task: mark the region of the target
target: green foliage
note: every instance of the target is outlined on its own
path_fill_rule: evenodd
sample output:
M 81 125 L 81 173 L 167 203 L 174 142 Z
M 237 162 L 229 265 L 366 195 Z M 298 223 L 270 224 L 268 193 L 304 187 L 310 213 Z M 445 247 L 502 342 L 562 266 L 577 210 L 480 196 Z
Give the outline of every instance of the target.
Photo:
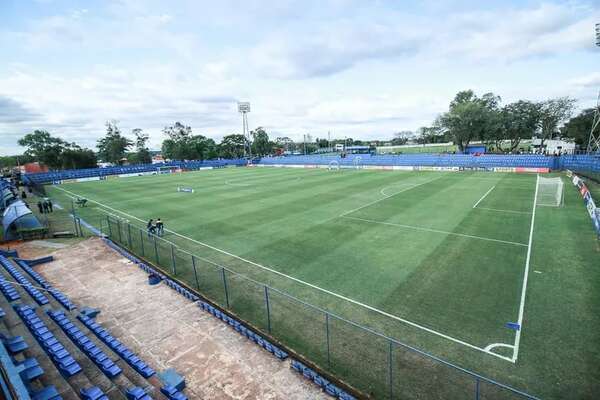
M 501 140 L 510 140 L 510 151 L 514 151 L 519 145 L 523 138 L 530 138 L 535 135 L 540 125 L 541 109 L 541 104 L 523 100 L 516 101 L 518 102 L 511 103 L 503 107 L 501 113 L 501 134 L 496 137 L 496 148 L 501 149 Z
M 26 147 L 25 155 L 26 159 L 21 161 L 21 163 L 37 160 L 52 169 L 69 168 L 88 168 L 96 166 L 96 157 L 93 151 L 88 149 L 83 149 L 76 144 L 67 142 L 57 137 L 53 137 L 49 132 L 42 130 L 35 130 L 34 132 L 26 135 L 18 141 L 19 145 Z
M 570 119 L 561 130 L 561 136 L 574 139 L 575 143 L 585 147 L 587 146 L 593 122 L 594 114 L 594 109 L 585 109 L 576 116 Z
M 566 122 L 572 114 L 576 101 L 577 100 L 567 97 L 562 97 L 554 99 L 549 99 L 541 103 L 540 110 L 540 123 L 542 144 L 547 139 L 551 139 L 559 132 L 558 128 L 560 124 Z
M 245 148 L 247 145 L 247 140 L 244 135 L 238 134 L 233 134 L 224 136 L 219 146 L 219 153 L 220 157 L 225 158 L 240 158 L 244 156 L 245 152 Z
M 273 149 L 274 143 L 270 141 L 267 132 L 262 127 L 258 127 L 258 128 L 250 133 L 253 139 L 251 149 L 252 147 L 252 154 L 256 156 L 263 156 L 271 154 Z
M 137 128 L 132 130 L 132 134 L 133 134 L 135 138 L 134 142 L 136 147 L 136 152 L 133 158 L 134 162 L 140 164 L 151 163 L 151 156 L 147 144 L 149 137 L 147 134 L 143 133 L 142 129 Z
M 215 158 L 217 157 L 216 144 L 213 139 L 200 135 L 192 135 L 192 130 L 190 126 L 186 126 L 177 121 L 173 126 L 168 126 L 163 129 L 163 133 L 169 138 L 164 140 L 162 146 L 162 154 L 166 159 L 181 160 L 201 160 Z
M 117 121 L 106 121 L 107 132 L 106 135 L 97 141 L 98 156 L 101 160 L 115 164 L 120 164 L 125 155 L 127 150 L 133 145 L 132 141 L 121 135 L 121 131 L 117 125 Z
M 450 104 L 449 111 L 441 115 L 435 125 L 439 127 L 452 138 L 453 142 L 457 145 L 460 151 L 464 150 L 472 140 L 490 141 L 497 133 L 499 128 L 499 119 L 498 117 L 500 98 L 492 93 L 487 93 L 480 97 L 476 96 L 472 90 L 468 90 L 459 92 Z

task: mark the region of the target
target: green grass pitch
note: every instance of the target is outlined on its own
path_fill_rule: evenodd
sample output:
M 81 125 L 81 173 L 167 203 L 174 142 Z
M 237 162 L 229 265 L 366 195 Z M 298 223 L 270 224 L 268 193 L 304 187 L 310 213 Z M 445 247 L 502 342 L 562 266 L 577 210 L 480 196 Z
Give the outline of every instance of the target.
M 534 206 L 537 175 L 470 172 L 399 172 L 393 171 L 249 168 L 226 169 L 66 184 L 49 188 L 49 194 L 65 207 L 74 195 L 89 198 L 89 206 L 75 211 L 95 226 L 112 213 L 143 229 L 147 219 L 161 217 L 167 230 L 165 239 L 202 258 L 199 263 L 224 265 L 235 271 L 423 350 L 543 398 L 592 398 L 600 389 L 600 269 L 598 244 L 579 194 L 565 177 L 565 204 L 561 208 Z M 288 324 L 281 315 L 288 313 L 288 320 L 299 319 L 288 334 L 293 345 L 291 330 L 304 337 L 314 335 L 315 347 L 298 349 L 323 365 L 322 335 L 313 328 L 320 323 L 313 314 L 286 308 L 284 296 L 278 302 L 274 293 L 274 336 Z M 248 307 L 253 292 L 260 303 L 259 289 L 231 276 L 232 309 L 248 319 L 264 320 Z M 418 373 L 407 370 L 405 359 L 399 354 L 395 364 L 398 389 L 422 386 Z M 386 352 L 375 350 L 337 368 L 343 374 L 371 358 L 385 376 Z M 189 265 L 178 261 L 177 276 L 195 288 Z M 506 327 L 507 322 L 523 322 L 520 333 Z M 134 230 L 134 243 L 148 240 L 143 232 Z M 330 357 L 345 353 L 340 340 Z M 194 193 L 177 192 L 177 186 L 193 187 Z M 415 361 L 425 370 L 435 368 L 422 361 Z M 360 388 L 379 395 L 374 385 Z M 219 280 L 217 268 L 206 279 Z M 365 379 L 380 379 L 377 370 Z M 490 387 L 485 398 L 496 398 Z M 456 386 L 469 385 L 457 377 Z M 340 329 L 339 336 L 352 336 Z M 524 291 L 524 276 L 529 278 Z

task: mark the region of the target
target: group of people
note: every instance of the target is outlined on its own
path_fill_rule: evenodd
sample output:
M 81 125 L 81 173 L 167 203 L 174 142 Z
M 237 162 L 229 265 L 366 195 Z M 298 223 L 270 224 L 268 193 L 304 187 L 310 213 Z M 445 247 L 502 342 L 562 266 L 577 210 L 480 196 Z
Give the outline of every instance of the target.
M 44 214 L 53 212 L 53 205 L 52 201 L 48 198 L 44 198 L 43 200 L 39 200 L 37 204 L 40 213 Z
M 164 232 L 164 225 L 160 218 L 157 218 L 157 220 L 150 219 L 147 224 L 147 231 L 149 236 L 153 235 L 162 236 L 163 236 Z

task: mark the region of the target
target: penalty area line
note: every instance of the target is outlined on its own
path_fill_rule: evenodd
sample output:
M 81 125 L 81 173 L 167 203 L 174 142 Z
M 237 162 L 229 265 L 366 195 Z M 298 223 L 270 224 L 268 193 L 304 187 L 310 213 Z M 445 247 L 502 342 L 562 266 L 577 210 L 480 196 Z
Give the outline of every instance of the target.
M 447 340 L 510 362 L 511 360 L 505 357 L 483 348 L 461 340 L 416 323 L 360 302 L 340 294 L 328 290 L 285 274 L 273 269 L 218 248 L 208 244 L 183 235 L 169 229 L 164 230 L 174 235 L 229 256 L 280 276 L 337 298 L 348 302 L 381 315 L 429 333 Z M 138 221 L 145 222 L 142 219 L 127 213 L 121 211 L 97 201 L 87 198 L 89 201 Z M 54 186 L 58 189 L 72 195 L 77 196 L 76 194 L 65 189 Z M 423 184 L 427 183 L 430 181 L 421 183 Z
M 485 199 L 490 192 L 497 186 L 495 185 L 494 185 L 474 204 L 472 208 L 476 208 L 478 204 Z
M 459 233 L 428 228 L 410 225 L 400 224 L 373 220 L 349 216 L 344 216 L 340 218 L 342 218 L 360 221 L 369 223 L 385 225 L 389 226 L 402 228 L 434 233 L 457 236 L 473 239 L 500 243 L 512 245 L 516 246 L 527 247 L 527 244 L 503 240 Z

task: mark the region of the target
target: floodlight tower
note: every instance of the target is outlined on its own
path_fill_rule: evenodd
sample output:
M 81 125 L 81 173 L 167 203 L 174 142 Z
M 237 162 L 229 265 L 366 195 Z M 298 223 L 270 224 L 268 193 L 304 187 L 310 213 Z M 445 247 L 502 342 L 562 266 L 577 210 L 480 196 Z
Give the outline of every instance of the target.
M 596 153 L 600 153 L 600 90 L 599 92 L 597 102 L 594 112 L 594 116 L 588 142 L 587 153 L 589 154 Z M 595 24 L 596 38 L 596 45 L 600 47 L 600 23 Z
M 243 128 L 243 135 L 246 140 L 247 138 L 247 148 L 246 145 L 244 149 L 247 157 L 251 157 L 250 135 L 248 125 L 247 115 L 250 111 L 250 102 L 238 102 L 238 112 L 242 114 Z

